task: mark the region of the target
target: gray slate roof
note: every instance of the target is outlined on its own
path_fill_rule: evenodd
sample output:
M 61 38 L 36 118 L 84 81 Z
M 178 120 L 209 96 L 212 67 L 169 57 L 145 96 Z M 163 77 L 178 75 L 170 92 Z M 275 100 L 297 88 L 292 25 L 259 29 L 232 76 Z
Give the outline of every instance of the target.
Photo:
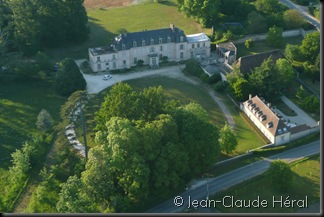
M 181 35 L 183 38 L 183 42 L 187 42 L 187 40 L 186 36 L 182 30 L 174 26 L 172 30 L 171 26 L 170 28 L 166 28 L 153 30 L 146 30 L 139 32 L 127 33 L 121 34 L 114 38 L 112 45 L 114 45 L 116 50 L 120 51 L 121 49 L 122 51 L 122 47 L 123 43 L 125 46 L 125 50 L 132 48 L 134 44 L 133 44 L 135 40 L 136 42 L 136 47 L 142 47 L 142 40 L 145 40 L 145 46 L 147 46 L 151 45 L 151 39 L 155 40 L 154 41 L 154 45 L 159 44 L 159 38 L 163 39 L 162 40 L 162 44 L 167 43 L 168 43 L 167 40 L 169 36 L 171 40 L 171 42 L 179 43 Z
M 255 67 L 257 67 L 261 66 L 262 62 L 271 56 L 273 61 L 275 62 L 277 60 L 281 58 L 285 58 L 285 57 L 281 52 L 280 50 L 272 50 L 274 51 L 265 52 L 253 55 L 249 55 L 247 56 L 241 57 L 238 59 L 238 63 L 240 68 L 241 73 L 246 74 L 246 73 L 250 73 Z

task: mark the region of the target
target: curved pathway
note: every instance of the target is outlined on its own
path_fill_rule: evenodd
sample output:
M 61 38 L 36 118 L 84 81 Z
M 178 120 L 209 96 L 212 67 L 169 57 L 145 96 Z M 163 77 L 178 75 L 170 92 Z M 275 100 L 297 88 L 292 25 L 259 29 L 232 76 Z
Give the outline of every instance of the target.
M 226 118 L 229 125 L 234 127 L 235 123 L 233 118 L 223 101 L 222 97 L 221 97 L 206 84 L 197 78 L 187 76 L 182 73 L 182 69 L 184 68 L 184 65 L 174 65 L 176 66 L 165 67 L 137 72 L 133 72 L 125 74 L 113 74 L 111 79 L 107 80 L 103 80 L 103 74 L 99 75 L 83 74 L 84 77 L 87 83 L 87 89 L 88 93 L 98 93 L 106 88 L 115 84 L 121 81 L 125 81 L 149 76 L 164 76 L 176 79 L 190 83 L 194 85 L 203 87 L 209 94 L 212 98 L 218 105 L 224 114 Z M 76 64 L 80 65 L 84 60 L 76 60 Z

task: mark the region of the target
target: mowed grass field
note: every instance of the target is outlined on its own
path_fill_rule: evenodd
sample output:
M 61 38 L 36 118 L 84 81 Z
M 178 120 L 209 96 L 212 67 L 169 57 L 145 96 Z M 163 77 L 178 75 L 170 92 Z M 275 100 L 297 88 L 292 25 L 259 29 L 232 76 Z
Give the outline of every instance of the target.
M 43 109 L 48 110 L 56 123 L 59 121 L 59 114 L 60 106 L 65 102 L 66 98 L 56 95 L 51 81 L 44 81 L 13 82 L 11 83 L 1 83 L 0 86 L 0 192 L 4 192 L 2 190 L 3 184 L 2 179 L 6 176 L 9 166 L 11 166 L 11 153 L 20 148 L 25 141 L 31 139 L 32 135 L 37 132 L 36 122 L 38 113 Z
M 75 59 L 88 58 L 88 48 L 109 45 L 114 37 L 119 34 L 121 30 L 125 29 L 129 32 L 143 31 L 145 29 L 150 30 L 162 28 L 169 28 L 169 23 L 174 23 L 176 27 L 178 27 L 184 30 L 185 34 L 191 34 L 201 32 L 209 33 L 212 30 L 203 28 L 191 18 L 185 18 L 184 15 L 177 11 L 177 7 L 176 0 L 173 0 L 163 4 L 161 3 L 150 3 L 134 5 L 125 7 L 107 8 L 87 9 L 88 18 L 88 22 L 90 29 L 89 39 L 83 43 L 77 46 L 73 45 L 54 49 L 47 50 L 47 52 L 54 60 L 58 61 L 66 57 L 70 57 Z
M 261 200 L 267 200 L 269 205 L 267 208 L 227 208 L 218 203 L 217 210 L 226 213 L 289 213 L 294 212 L 299 208 L 281 208 L 279 205 L 274 207 L 272 203 L 273 195 L 278 201 L 281 195 L 285 200 L 288 195 L 290 200 L 294 199 L 297 200 L 305 199 L 306 195 L 308 198 L 308 205 L 315 203 L 319 203 L 320 195 L 320 155 L 315 155 L 311 157 L 291 164 L 290 166 L 293 172 L 292 183 L 285 193 L 277 191 L 272 188 L 271 180 L 264 174 L 229 189 L 211 197 L 211 199 L 220 200 L 225 196 L 233 196 L 235 200 L 255 200 L 259 195 Z

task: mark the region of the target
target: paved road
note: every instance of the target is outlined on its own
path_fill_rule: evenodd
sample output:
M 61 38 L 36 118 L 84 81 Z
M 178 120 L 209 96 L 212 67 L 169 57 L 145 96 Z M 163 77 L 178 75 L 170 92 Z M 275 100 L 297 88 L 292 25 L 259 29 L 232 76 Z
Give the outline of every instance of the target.
M 280 0 L 282 3 L 286 4 L 289 8 L 297 10 L 306 20 L 316 27 L 319 32 L 320 30 L 320 21 L 316 18 L 310 15 L 307 10 L 304 10 L 303 7 L 295 4 L 289 0 Z
M 147 211 L 147 213 L 169 213 L 180 212 L 189 206 L 189 196 L 191 197 L 191 201 L 194 200 L 201 200 L 206 199 L 207 193 L 207 182 L 208 184 L 209 195 L 215 194 L 221 191 L 229 188 L 235 185 L 252 178 L 266 171 L 270 164 L 272 160 L 280 159 L 288 162 L 292 162 L 307 156 L 309 156 L 320 152 L 320 141 L 316 141 L 309 144 L 305 145 L 295 148 L 256 162 L 232 171 L 215 178 L 204 179 L 206 180 L 206 184 L 198 187 L 192 188 L 183 193 L 178 196 L 178 202 L 181 202 L 181 197 L 183 200 L 183 204 L 180 208 L 174 204 L 174 199 L 175 197 Z
M 234 127 L 235 123 L 233 118 L 226 106 L 216 92 L 210 88 L 206 86 L 203 82 L 198 79 L 193 79 L 183 74 L 182 71 L 184 65 L 177 65 L 175 66 L 165 67 L 137 72 L 133 72 L 125 74 L 114 74 L 111 79 L 107 80 L 103 80 L 103 75 L 97 75 L 83 74 L 84 77 L 87 83 L 87 89 L 88 93 L 98 93 L 106 88 L 115 84 L 121 81 L 131 80 L 143 77 L 152 76 L 164 76 L 176 79 L 190 83 L 194 85 L 203 87 L 218 105 L 222 111 L 226 118 L 229 125 Z M 78 67 L 84 60 L 76 60 Z
M 289 119 L 292 122 L 299 124 L 297 125 L 302 124 L 304 123 L 311 127 L 316 126 L 317 126 L 317 122 L 313 119 L 305 112 L 297 106 L 290 100 L 285 96 L 281 96 L 282 101 L 290 108 L 296 112 L 297 116 L 287 116 L 282 113 L 282 115 L 285 119 Z

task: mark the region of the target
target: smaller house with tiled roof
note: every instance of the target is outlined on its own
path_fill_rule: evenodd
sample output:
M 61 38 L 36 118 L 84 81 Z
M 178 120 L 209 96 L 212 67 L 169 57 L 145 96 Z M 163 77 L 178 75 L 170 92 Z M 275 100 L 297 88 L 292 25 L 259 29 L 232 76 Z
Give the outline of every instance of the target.
M 319 131 L 319 126 L 315 126 L 311 127 L 306 124 L 297 125 L 293 126 L 289 125 L 286 121 L 282 119 L 276 111 L 276 108 L 269 103 L 266 102 L 262 97 L 254 96 L 249 95 L 249 99 L 244 102 L 240 103 L 240 108 L 248 117 L 253 123 L 271 143 L 275 145 L 281 145 L 290 142 L 308 135 L 314 132 Z
M 239 58 L 237 62 L 238 65 L 241 73 L 243 74 L 247 74 L 251 72 L 255 68 L 261 66 L 262 63 L 271 56 L 272 57 L 272 61 L 276 62 L 277 60 L 281 58 L 285 58 L 285 57 L 280 50 L 271 50 L 273 51 L 264 52 L 256 54 L 244 56 Z

